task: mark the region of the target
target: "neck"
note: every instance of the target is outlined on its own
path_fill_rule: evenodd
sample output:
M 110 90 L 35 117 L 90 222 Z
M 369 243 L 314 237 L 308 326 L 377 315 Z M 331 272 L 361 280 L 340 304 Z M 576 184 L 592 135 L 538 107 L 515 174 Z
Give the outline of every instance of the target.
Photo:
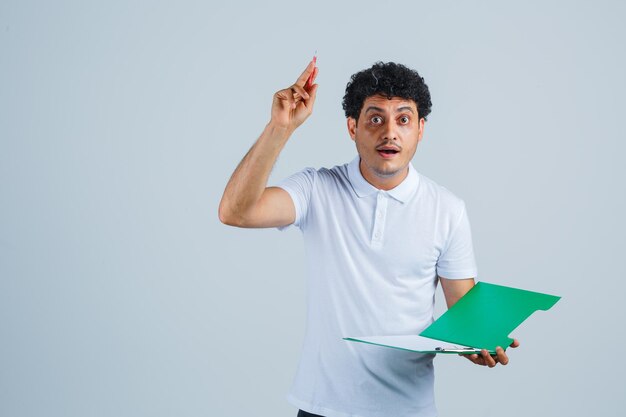
M 373 186 L 378 189 L 386 191 L 394 188 L 400 184 L 408 175 L 409 169 L 408 165 L 404 168 L 397 172 L 391 175 L 387 176 L 382 176 L 372 172 L 365 166 L 363 161 L 361 158 L 359 165 L 359 169 L 364 179 Z

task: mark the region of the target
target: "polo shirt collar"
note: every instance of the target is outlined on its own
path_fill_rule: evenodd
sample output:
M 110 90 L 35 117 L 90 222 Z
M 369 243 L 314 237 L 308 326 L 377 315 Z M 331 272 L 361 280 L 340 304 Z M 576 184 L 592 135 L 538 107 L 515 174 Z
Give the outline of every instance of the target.
M 358 197 L 364 197 L 381 191 L 365 180 L 359 169 L 360 159 L 358 155 L 348 164 L 348 174 L 349 180 L 354 190 Z M 417 189 L 419 181 L 419 177 L 411 162 L 409 164 L 409 171 L 407 177 L 398 185 L 394 188 L 385 192 L 395 199 L 402 203 L 406 202 L 414 193 Z

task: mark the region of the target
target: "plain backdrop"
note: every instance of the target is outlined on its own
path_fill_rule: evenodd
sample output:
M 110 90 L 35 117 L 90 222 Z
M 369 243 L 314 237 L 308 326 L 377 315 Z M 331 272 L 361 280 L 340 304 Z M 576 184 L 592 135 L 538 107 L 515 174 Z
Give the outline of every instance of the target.
M 370 1 L 266 2 L 0 1 L 0 416 L 245 416 L 295 417 L 296 410 L 285 399 L 296 367 L 304 330 L 304 249 L 299 231 L 245 230 L 223 226 L 216 210 L 229 175 L 268 122 L 272 93 L 293 83 L 317 49 L 320 87 L 314 113 L 289 141 L 271 175 L 272 184 L 306 166 L 329 167 L 350 161 L 357 152 L 346 131 L 341 101 L 349 76 L 379 60 L 399 62 L 418 70 L 430 87 L 434 106 L 413 162 L 417 169 L 465 200 L 471 221 L 480 280 L 559 295 L 564 298 L 548 313 L 538 313 L 513 333 L 521 342 L 507 367 L 483 368 L 455 356 L 436 358 L 436 392 L 440 416 L 619 416 L 624 411 L 624 300 L 625 170 L 626 137 L 624 130 L 626 7 L 622 1 Z M 444 310 L 438 294 L 437 315 Z

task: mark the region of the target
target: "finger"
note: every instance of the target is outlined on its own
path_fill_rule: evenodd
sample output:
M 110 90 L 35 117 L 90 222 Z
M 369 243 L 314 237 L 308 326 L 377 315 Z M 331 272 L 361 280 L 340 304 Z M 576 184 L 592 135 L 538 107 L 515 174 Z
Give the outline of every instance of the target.
M 508 357 L 505 352 L 501 347 L 497 347 L 496 349 L 497 361 L 501 363 L 503 365 L 507 365 L 509 361 Z
M 300 101 L 293 90 L 293 89 L 289 88 L 286 95 L 287 96 L 287 100 L 291 109 L 295 109 L 296 108 L 299 101 Z
M 307 90 L 311 88 L 314 83 L 318 73 L 318 68 L 319 67 L 315 66 L 313 72 L 312 72 L 307 80 L 305 87 Z
M 305 105 L 308 107 L 312 107 L 314 105 L 316 97 L 318 86 L 317 84 L 314 84 L 311 88 L 309 92 L 309 99 L 305 101 Z
M 516 347 L 520 346 L 520 342 L 516 339 L 514 339 L 510 346 L 510 347 L 514 348 L 518 348 Z
M 293 92 L 288 88 L 289 89 L 284 89 L 279 91 L 275 94 L 274 99 L 279 101 L 283 103 L 291 108 L 293 108 L 294 107 L 296 103 L 293 96 Z
M 313 84 L 314 83 L 319 71 L 319 69 L 316 65 L 315 67 L 311 78 L 311 84 Z
M 315 63 L 312 61 L 310 61 L 303 73 L 300 76 L 297 80 L 295 84 L 300 85 L 298 86 L 304 87 L 309 77 L 313 72 L 315 68 Z
M 484 366 L 485 364 L 481 356 L 480 356 L 476 354 L 473 354 L 469 355 L 465 355 L 468 359 L 469 360 L 475 364 Z
M 481 352 L 482 357 L 486 365 L 490 367 L 491 368 L 496 366 L 496 362 L 494 358 L 491 356 L 487 350 L 483 349 Z
M 300 96 L 301 97 L 306 100 L 309 99 L 309 94 L 303 87 L 296 84 L 295 84 L 291 86 L 292 93 L 293 92 L 299 94 Z
M 474 358 L 475 359 L 477 355 L 461 354 L 460 352 L 458 355 L 462 357 L 464 357 L 470 361 L 474 362 Z

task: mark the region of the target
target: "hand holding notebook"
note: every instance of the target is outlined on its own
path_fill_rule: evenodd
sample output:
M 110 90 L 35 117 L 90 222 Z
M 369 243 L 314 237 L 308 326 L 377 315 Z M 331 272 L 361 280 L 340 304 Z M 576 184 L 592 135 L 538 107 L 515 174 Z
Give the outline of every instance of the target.
M 504 351 L 508 346 L 515 347 L 520 343 L 509 338 L 509 334 L 533 313 L 538 310 L 549 310 L 561 297 L 487 283 L 479 282 L 464 296 L 438 319 L 418 335 L 346 337 L 344 340 L 371 344 L 405 350 L 426 353 L 480 355 L 468 357 L 475 363 L 491 365 L 490 361 L 481 354 L 483 350 L 497 357 L 496 347 L 501 347 Z

